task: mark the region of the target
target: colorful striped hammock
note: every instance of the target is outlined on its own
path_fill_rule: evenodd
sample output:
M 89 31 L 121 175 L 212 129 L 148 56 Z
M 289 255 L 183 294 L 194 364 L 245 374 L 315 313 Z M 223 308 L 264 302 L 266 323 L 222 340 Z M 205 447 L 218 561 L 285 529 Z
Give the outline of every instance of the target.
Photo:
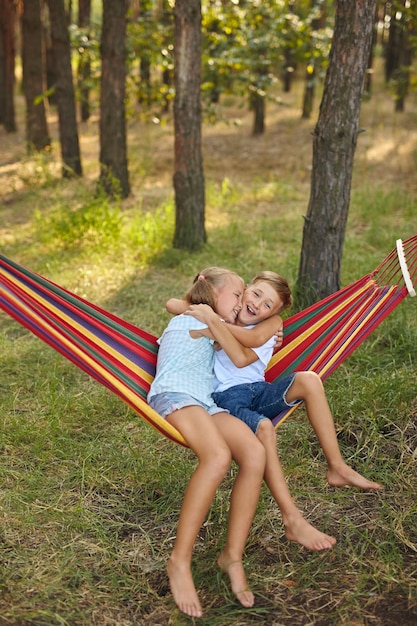
M 157 430 L 176 443 L 187 446 L 186 442 L 179 432 L 150 408 L 146 401 L 148 391 L 155 372 L 157 350 L 156 337 L 70 292 L 41 276 L 0 255 L 0 308 L 115 394 Z M 348 286 L 287 319 L 284 324 L 284 342 L 282 347 L 273 357 L 266 371 L 266 379 L 271 382 L 280 376 L 296 370 L 314 370 L 324 381 L 407 295 L 415 295 L 413 281 L 417 273 L 417 235 L 403 242 L 398 239 L 396 247 L 374 271 Z M 274 421 L 276 427 L 284 421 L 295 407 L 277 416 Z

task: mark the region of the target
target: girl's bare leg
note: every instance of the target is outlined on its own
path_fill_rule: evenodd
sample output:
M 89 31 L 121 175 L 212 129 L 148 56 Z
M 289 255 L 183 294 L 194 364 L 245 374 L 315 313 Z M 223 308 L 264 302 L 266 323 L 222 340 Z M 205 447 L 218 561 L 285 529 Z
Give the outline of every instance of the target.
M 353 486 L 365 490 L 382 490 L 382 485 L 367 479 L 357 472 L 346 463 L 342 457 L 338 443 L 333 419 L 321 379 L 313 372 L 298 372 L 292 385 L 287 393 L 287 400 L 291 402 L 298 399 L 304 400 L 309 420 L 317 436 L 328 463 L 327 480 L 330 485 L 335 487 L 346 486 Z
M 266 454 L 266 458 L 265 481 L 280 509 L 285 529 L 286 537 L 291 541 L 299 543 L 308 549 L 318 551 L 327 549 L 331 549 L 336 542 L 335 538 L 320 531 L 310 524 L 302 515 L 296 506 L 289 491 L 279 458 L 277 450 L 275 429 L 269 420 L 264 420 L 259 426 L 257 435 L 264 447 Z
M 225 441 L 210 415 L 200 406 L 191 406 L 176 411 L 167 418 L 170 423 L 178 429 L 185 438 L 198 459 L 199 463 L 188 484 L 182 504 L 174 547 L 167 564 L 167 571 L 174 600 L 181 611 L 192 617 L 202 617 L 202 610 L 194 584 L 191 569 L 191 561 L 193 548 L 195 540 L 211 504 L 217 489 L 224 477 L 229 467 L 231 460 L 231 453 Z
M 232 590 L 239 602 L 246 607 L 251 607 L 254 603 L 254 596 L 248 585 L 242 560 L 247 539 L 257 506 L 265 468 L 265 452 L 262 445 L 247 426 L 241 421 L 226 413 L 220 413 L 212 416 L 230 449 L 233 457 L 239 467 L 232 491 L 226 544 L 218 557 L 218 565 L 230 578 Z

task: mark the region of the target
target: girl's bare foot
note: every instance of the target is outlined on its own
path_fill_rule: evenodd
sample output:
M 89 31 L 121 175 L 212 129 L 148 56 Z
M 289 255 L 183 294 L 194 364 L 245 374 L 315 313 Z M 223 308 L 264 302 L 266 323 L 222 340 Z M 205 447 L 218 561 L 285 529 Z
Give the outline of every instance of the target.
M 192 617 L 201 617 L 203 613 L 196 591 L 189 566 L 181 563 L 175 563 L 172 557 L 167 561 L 167 569 L 171 590 L 175 603 L 182 612 Z
M 346 464 L 341 466 L 329 468 L 326 475 L 329 485 L 336 487 L 351 486 L 364 490 L 380 490 L 384 488 L 381 485 L 367 479 Z
M 250 589 L 249 589 L 242 561 L 240 560 L 229 560 L 222 552 L 219 556 L 217 563 L 221 570 L 228 575 L 231 583 L 231 587 L 234 594 L 242 606 L 249 608 L 253 606 L 255 600 L 254 595 Z
M 337 543 L 335 538 L 320 531 L 313 526 L 299 514 L 294 518 L 284 520 L 285 529 L 285 533 L 288 540 L 299 543 L 307 549 L 313 551 L 320 551 L 330 549 Z

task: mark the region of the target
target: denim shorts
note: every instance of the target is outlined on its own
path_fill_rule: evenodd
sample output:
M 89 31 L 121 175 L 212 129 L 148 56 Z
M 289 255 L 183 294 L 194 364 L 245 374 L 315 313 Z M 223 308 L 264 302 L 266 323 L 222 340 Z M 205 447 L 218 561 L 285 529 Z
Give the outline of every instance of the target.
M 217 405 L 223 407 L 247 424 L 256 435 L 260 422 L 267 420 L 271 420 L 277 416 L 280 412 L 298 404 L 302 401 L 300 399 L 289 403 L 286 399 L 286 395 L 294 380 L 296 374 L 279 378 L 273 383 L 262 381 L 251 383 L 237 385 L 220 392 L 214 392 L 213 397 Z
M 166 417 L 175 411 L 190 406 L 199 406 L 206 410 L 211 415 L 212 415 L 222 412 L 228 413 L 227 409 L 221 408 L 213 402 L 211 405 L 207 405 L 197 400 L 193 397 L 185 393 L 170 392 L 168 393 L 161 393 L 154 396 L 149 400 L 149 405 L 164 418 Z

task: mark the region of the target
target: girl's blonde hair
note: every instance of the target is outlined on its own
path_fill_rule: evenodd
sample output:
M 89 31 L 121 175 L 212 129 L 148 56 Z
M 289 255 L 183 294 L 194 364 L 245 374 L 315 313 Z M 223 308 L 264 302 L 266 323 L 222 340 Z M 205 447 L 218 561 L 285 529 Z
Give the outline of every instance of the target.
M 287 280 L 275 272 L 266 270 L 259 273 L 252 279 L 248 286 L 252 286 L 259 282 L 266 282 L 272 286 L 281 300 L 283 304 L 281 311 L 291 307 L 293 303 L 292 293 L 289 284 Z
M 209 267 L 201 271 L 194 279 L 192 286 L 185 295 L 184 298 L 189 304 L 207 304 L 212 307 L 216 312 L 217 300 L 216 290 L 217 291 L 223 288 L 228 278 L 235 277 L 242 281 L 242 291 L 244 286 L 243 280 L 239 275 L 232 271 L 219 267 Z

